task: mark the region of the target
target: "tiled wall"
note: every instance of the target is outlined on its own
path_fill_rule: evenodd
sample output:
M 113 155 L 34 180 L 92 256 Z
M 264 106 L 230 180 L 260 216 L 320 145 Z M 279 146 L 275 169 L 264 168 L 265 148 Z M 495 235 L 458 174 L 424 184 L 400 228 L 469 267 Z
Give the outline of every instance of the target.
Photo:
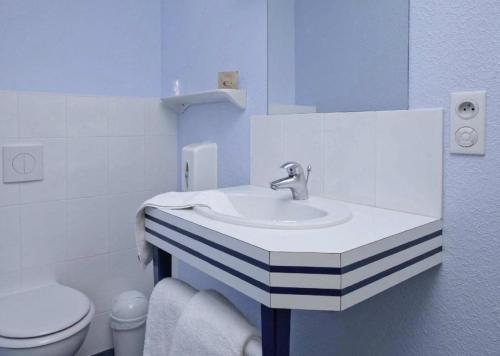
M 252 118 L 251 149 L 251 184 L 268 186 L 270 181 L 283 176 L 285 172 L 279 168 L 282 163 L 291 160 L 300 162 L 305 166 L 310 163 L 313 168 L 309 184 L 311 193 L 339 200 L 426 215 L 440 217 L 442 202 L 442 110 L 421 110 L 417 111 L 397 111 L 266 116 Z
M 155 194 L 176 188 L 177 117 L 163 107 L 159 99 L 150 98 L 97 97 L 7 92 L 0 92 L 0 146 L 12 143 L 41 143 L 44 147 L 45 177 L 43 181 L 18 184 L 0 184 L 0 294 L 44 283 L 52 278 L 83 291 L 92 299 L 96 307 L 96 315 L 87 340 L 79 355 L 90 355 L 111 347 L 111 336 L 108 324 L 108 316 L 113 296 L 128 289 L 138 289 L 148 294 L 152 286 L 152 271 L 142 271 L 137 262 L 133 234 L 134 213 L 141 202 Z

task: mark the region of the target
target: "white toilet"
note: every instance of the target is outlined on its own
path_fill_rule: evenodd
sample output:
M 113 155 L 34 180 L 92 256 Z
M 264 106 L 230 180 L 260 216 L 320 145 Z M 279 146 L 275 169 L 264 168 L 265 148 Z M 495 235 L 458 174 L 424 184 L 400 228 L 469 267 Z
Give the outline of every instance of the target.
M 82 293 L 74 289 L 57 284 L 53 284 L 46 286 L 0 297 L 0 356 L 72 356 L 78 351 L 86 337 L 90 324 L 95 312 L 92 302 Z

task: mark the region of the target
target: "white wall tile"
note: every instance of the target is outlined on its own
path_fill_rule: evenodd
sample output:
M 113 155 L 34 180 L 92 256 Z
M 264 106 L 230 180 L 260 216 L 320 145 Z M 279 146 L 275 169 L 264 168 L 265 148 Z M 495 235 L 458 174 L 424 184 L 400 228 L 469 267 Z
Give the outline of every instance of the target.
M 376 185 L 377 206 L 385 208 L 436 217 L 441 217 L 442 195 L 442 159 L 443 115 L 442 110 L 419 110 L 415 111 L 403 111 L 379 112 L 377 118 L 377 166 Z
M 61 95 L 35 94 L 19 94 L 19 115 L 20 137 L 64 137 L 66 133 L 65 106 L 65 97 Z
M 21 225 L 22 247 L 22 264 L 23 268 L 27 268 L 46 265 L 53 264 L 66 258 L 66 204 L 62 201 L 21 206 Z
M 369 205 L 375 205 L 375 147 L 376 137 L 375 133 L 376 121 L 376 114 L 372 111 L 362 113 L 337 113 L 324 115 L 325 141 L 325 196 L 334 199 Z
M 22 271 L 22 286 L 20 287 L 24 290 L 27 290 L 52 284 L 56 281 L 56 264 L 49 264 L 49 265 L 33 267 L 31 268 L 24 268 Z
M 10 207 L 0 208 L 0 275 L 15 271 L 21 269 L 21 244 L 20 221 L 20 216 L 19 207 L 13 206 L 15 207 Z
M 103 351 L 111 349 L 113 347 L 112 342 L 112 338 L 110 326 L 109 313 L 96 314 L 90 326 L 89 332 L 82 346 L 78 352 L 77 352 L 76 356 L 85 356 L 94 355 L 99 353 Z
M 109 259 L 107 254 L 70 261 L 59 265 L 59 277 L 58 281 L 63 284 L 76 289 L 82 292 L 89 297 L 96 307 L 96 313 L 108 312 L 111 308 L 111 292 L 108 283 L 110 278 L 109 269 Z
M 442 109 L 432 110 L 344 113 L 292 115 L 280 116 L 254 117 L 251 123 L 251 184 L 268 186 L 269 182 L 284 174 L 277 167 L 286 160 L 297 160 L 305 166 L 310 162 L 313 167 L 309 189 L 312 194 L 321 195 L 334 199 L 431 216 L 440 217 L 442 206 Z M 315 180 L 319 170 L 320 180 Z M 323 127 L 319 122 L 323 118 Z
M 3 295 L 7 294 L 20 290 L 21 286 L 21 270 L 17 270 L 19 271 L 16 271 L 4 274 L 0 274 L 0 296 Z
M 34 139 L 32 140 L 24 140 L 21 142 L 38 143 L 43 145 L 44 178 L 40 181 L 28 182 L 20 185 L 20 189 L 21 203 L 27 203 L 60 200 L 66 197 L 66 139 Z
M 17 93 L 13 92 L 0 92 L 0 137 L 17 137 L 19 132 L 18 131 L 18 98 Z
M 153 274 L 151 267 L 143 271 L 137 262 L 134 237 L 134 224 L 135 212 L 141 202 L 161 191 L 176 187 L 177 152 L 177 116 L 160 105 L 160 99 L 90 97 L 24 93 L 0 93 L 0 146 L 15 143 L 41 143 L 44 147 L 44 181 L 18 184 L 0 184 L 0 293 L 10 293 L 58 281 L 82 291 L 96 304 L 97 312 L 91 330 L 79 355 L 88 356 L 112 347 L 108 313 L 112 297 L 125 290 L 138 289 L 147 294 L 151 291 Z M 150 174 L 146 185 L 145 175 L 146 163 Z M 145 161 L 146 148 L 150 159 Z M 108 121 L 108 109 L 112 114 Z
M 177 114 L 171 110 L 159 99 L 145 99 L 145 131 L 146 135 L 177 135 Z
M 134 193 L 110 196 L 108 200 L 109 220 L 109 252 L 115 252 L 133 249 L 135 246 L 135 216 L 140 204 L 148 198 L 147 193 L 140 192 L 138 193 Z
M 136 289 L 147 295 L 149 295 L 153 287 L 153 280 L 152 263 L 145 270 L 139 265 L 137 257 L 137 251 L 134 249 L 110 254 L 110 277 L 111 281 L 110 284 L 113 297 L 114 296 L 131 289 Z
M 323 179 L 324 175 L 323 154 L 323 121 L 320 115 L 291 115 L 283 119 L 283 141 L 284 161 L 295 161 L 301 164 L 305 171 L 308 165 L 312 165 L 312 169 L 308 185 L 310 194 L 318 195 L 322 195 L 323 191 Z M 283 170 L 273 179 L 281 178 L 286 176 L 286 172 Z
M 177 161 L 177 141 L 176 136 L 169 135 L 167 136 L 152 136 L 146 137 L 145 144 L 145 188 L 148 190 L 153 190 L 160 193 L 177 189 L 177 171 L 176 167 Z
M 13 143 L 17 143 L 17 139 L 0 139 L 0 206 L 7 206 L 11 205 L 18 204 L 20 200 L 20 189 L 19 184 L 15 183 L 3 183 L 3 159 L 1 151 L 2 146 Z
M 144 137 L 118 137 L 116 138 L 109 138 L 108 149 L 108 192 L 113 194 L 126 192 L 130 192 L 144 190 Z
M 108 134 L 111 136 L 123 136 L 144 135 L 145 129 L 145 103 L 144 99 L 126 98 L 114 98 L 109 100 L 108 107 Z
M 0 206 L 6 206 L 13 205 L 19 203 L 20 195 L 20 191 L 19 184 L 13 183 L 3 183 L 0 179 Z M 0 163 L 0 174 L 2 174 L 2 168 Z
M 274 116 L 270 117 L 264 116 L 262 117 L 253 117 L 251 120 L 251 184 L 261 186 L 268 186 L 271 181 L 281 177 L 283 173 L 279 166 L 284 163 L 284 158 L 282 142 L 283 142 L 283 136 L 282 123 L 283 117 L 279 116 Z
M 4 183 L 0 181 L 0 206 L 8 206 L 19 203 L 19 185 L 17 184 L 8 183 Z M 0 167 L 0 171 L 1 173 L 1 169 Z
M 73 259 L 94 256 L 94 255 L 106 253 L 108 248 L 107 243 L 108 210 L 107 197 L 94 197 L 90 198 L 71 200 L 67 202 L 68 240 L 67 259 Z
M 107 136 L 107 103 L 106 99 L 100 97 L 80 96 L 68 96 L 66 102 L 67 134 L 69 137 L 80 136 Z
M 68 174 L 67 178 L 68 184 L 68 197 L 72 198 L 106 194 L 107 190 L 107 138 L 95 137 L 88 138 L 78 138 L 68 139 Z

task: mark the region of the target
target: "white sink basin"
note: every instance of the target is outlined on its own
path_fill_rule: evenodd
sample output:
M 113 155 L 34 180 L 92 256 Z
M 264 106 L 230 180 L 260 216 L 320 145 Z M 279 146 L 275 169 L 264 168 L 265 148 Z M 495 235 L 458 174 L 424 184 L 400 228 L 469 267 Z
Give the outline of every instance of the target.
M 281 194 L 284 192 L 274 192 L 270 190 L 268 194 L 257 194 L 245 192 L 226 192 L 226 193 L 239 215 L 226 215 L 214 210 L 203 207 L 198 207 L 194 210 L 201 215 L 216 220 L 228 223 L 253 227 L 280 229 L 312 229 L 332 226 L 344 223 L 351 219 L 351 212 L 345 205 L 332 201 L 327 206 L 323 203 L 321 207 L 315 205 L 316 200 L 313 196 L 309 200 L 303 201 L 293 201 L 290 194 Z

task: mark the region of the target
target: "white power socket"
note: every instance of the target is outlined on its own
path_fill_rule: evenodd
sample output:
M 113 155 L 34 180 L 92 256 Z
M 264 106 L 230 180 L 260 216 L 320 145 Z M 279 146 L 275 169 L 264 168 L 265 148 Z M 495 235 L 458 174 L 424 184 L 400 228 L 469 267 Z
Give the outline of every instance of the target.
M 458 154 L 485 155 L 486 133 L 486 91 L 474 91 L 472 92 L 459 92 L 451 94 L 451 103 L 450 116 L 451 120 L 450 131 L 450 152 Z

